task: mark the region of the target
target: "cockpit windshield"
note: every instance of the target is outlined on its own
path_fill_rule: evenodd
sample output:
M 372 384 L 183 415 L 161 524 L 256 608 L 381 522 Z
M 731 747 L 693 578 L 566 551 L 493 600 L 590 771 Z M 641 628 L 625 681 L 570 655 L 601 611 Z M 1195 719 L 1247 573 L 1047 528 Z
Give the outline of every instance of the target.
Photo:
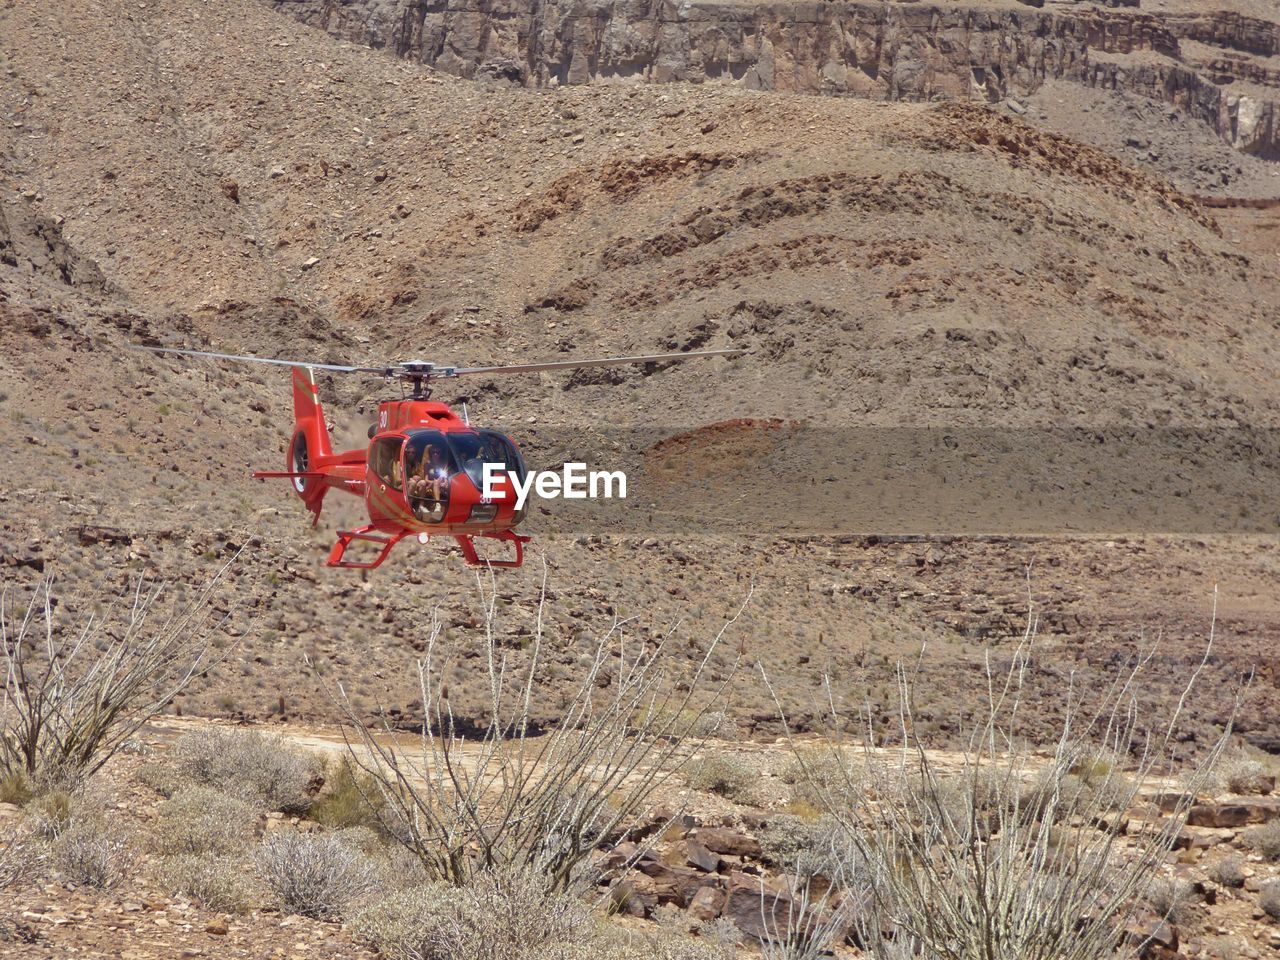
M 404 490 L 417 517 L 426 522 L 439 522 L 447 512 L 450 480 L 455 474 L 463 473 L 477 489 L 483 491 L 485 463 L 494 463 L 523 480 L 525 473 L 524 463 L 513 443 L 502 434 L 492 430 L 447 433 L 425 429 L 411 432 L 404 446 Z
M 506 437 L 495 431 L 483 430 L 476 433 L 451 433 L 448 437 L 451 450 L 459 467 L 478 489 L 483 489 L 484 465 L 490 463 L 500 465 L 502 469 L 523 477 L 523 466 L 514 447 Z

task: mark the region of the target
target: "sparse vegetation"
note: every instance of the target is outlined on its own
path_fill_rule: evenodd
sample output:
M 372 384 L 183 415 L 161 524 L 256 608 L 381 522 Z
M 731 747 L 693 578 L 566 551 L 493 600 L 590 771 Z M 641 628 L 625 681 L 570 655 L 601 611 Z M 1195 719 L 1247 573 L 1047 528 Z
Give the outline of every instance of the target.
M 27 880 L 33 873 L 40 856 L 40 850 L 33 837 L 21 828 L 10 825 L 0 831 L 0 891 Z M 0 920 L 0 939 L 3 939 L 4 923 Z
M 791 787 L 792 801 L 799 810 L 816 810 L 825 803 L 838 802 L 839 794 L 851 786 L 855 788 L 861 782 L 860 758 L 851 751 L 838 745 L 834 747 L 798 747 L 781 772 L 781 779 Z
M 7 769 L 0 773 L 0 802 L 10 803 L 21 806 L 29 801 L 35 794 L 26 771 L 22 769 Z
M 1210 865 L 1207 869 L 1207 875 L 1211 881 L 1227 888 L 1239 888 L 1244 886 L 1246 878 L 1244 861 L 1240 856 L 1232 854 L 1225 857 Z
M 1259 905 L 1266 915 L 1274 921 L 1280 921 L 1280 879 L 1269 881 L 1261 885 L 1259 892 Z
M 735 801 L 749 802 L 753 796 L 759 773 L 741 758 L 732 754 L 711 753 L 691 762 L 685 772 L 686 782 L 694 789 L 715 794 Z
M 166 761 L 147 771 L 148 782 L 162 793 L 171 793 L 181 784 L 204 785 L 270 810 L 292 813 L 304 813 L 309 809 L 322 782 L 321 766 L 314 756 L 292 748 L 277 737 L 267 736 L 254 731 L 208 727 L 185 735 L 176 742 Z
M 543 957 L 551 947 L 562 948 L 591 939 L 593 922 L 587 909 L 576 895 L 555 890 L 547 873 L 527 866 L 476 874 L 460 887 L 438 884 L 403 891 L 358 914 L 353 921 L 354 928 L 390 957 L 408 960 L 482 960 L 491 956 L 515 959 Z
M 899 675 L 901 718 L 896 734 L 903 747 L 879 753 L 873 747 L 888 734 L 869 728 L 861 747 L 865 760 L 866 790 L 818 788 L 852 855 L 843 881 L 867 908 L 853 919 L 866 952 L 875 960 L 921 955 L 944 960 L 1041 956 L 1065 960 L 1096 960 L 1110 955 L 1138 902 L 1151 897 L 1170 910 L 1179 907 L 1155 879 L 1185 818 L 1195 791 L 1188 792 L 1164 820 L 1120 845 L 1121 822 L 1114 812 L 1131 807 L 1141 785 L 1157 772 L 1173 773 L 1170 745 L 1185 695 L 1169 717 L 1148 717 L 1137 701 L 1147 661 L 1140 658 L 1085 710 L 1079 696 L 1071 696 L 1057 742 L 1037 779 L 1032 774 L 1040 766 L 1014 728 L 1023 697 L 1035 633 L 1033 624 L 1013 653 L 1006 673 L 989 673 L 990 703 L 970 732 L 956 772 L 939 769 L 921 742 L 912 719 L 918 678 L 902 670 Z M 1226 740 L 1221 739 L 1192 777 L 1193 786 L 1202 787 Z M 1121 772 L 1119 757 L 1133 757 L 1130 773 Z
M 1184 926 L 1191 918 L 1194 901 L 1194 891 L 1191 883 L 1183 879 L 1160 877 L 1152 881 L 1147 889 L 1146 898 L 1153 911 L 1171 923 Z
M 135 862 L 135 849 L 132 835 L 126 828 L 100 814 L 92 815 L 76 815 L 52 843 L 52 852 L 55 865 L 68 880 L 95 887 L 110 888 L 121 881 Z
M 8 778 L 23 776 L 32 791 L 75 786 L 99 769 L 147 720 L 158 713 L 213 661 L 212 637 L 227 619 L 211 615 L 211 597 L 226 567 L 222 567 L 193 601 L 165 607 L 165 584 L 148 587 L 140 581 L 135 591 L 97 615 L 90 614 L 75 624 L 56 614 L 52 578 L 40 582 L 20 613 L 15 610 L 15 593 L 7 587 L 0 594 L 0 654 L 4 671 L 0 710 L 7 719 L 0 737 L 0 768 Z
M 1272 862 L 1280 861 L 1280 820 L 1273 820 L 1265 824 L 1247 830 L 1244 835 L 1245 842 L 1265 859 Z
M 376 780 L 353 764 L 347 756 L 327 765 L 324 770 L 325 786 L 308 811 L 308 816 L 320 824 L 337 829 L 357 827 L 385 828 L 385 823 L 381 813 L 382 803 Z
M 738 731 L 736 720 L 727 712 L 723 710 L 711 710 L 702 714 L 695 723 L 692 732 L 693 736 L 701 738 L 730 739 L 735 739 Z
M 158 881 L 170 890 L 190 896 L 209 909 L 233 913 L 242 913 L 263 902 L 265 892 L 254 876 L 252 865 L 236 857 L 181 854 L 160 858 L 155 870 Z
M 1225 755 L 1216 768 L 1216 780 L 1229 792 L 1241 795 L 1263 794 L 1269 792 L 1274 781 L 1274 776 L 1262 762 L 1241 752 Z
M 202 785 L 182 788 L 161 805 L 151 831 L 150 845 L 154 851 L 164 856 L 185 855 L 223 855 L 242 850 L 252 838 L 257 811 L 247 802 Z
M 51 790 L 34 799 L 26 808 L 26 815 L 36 834 L 48 840 L 55 840 L 71 824 L 78 799 L 66 790 Z
M 582 667 L 577 694 L 564 704 L 558 722 L 549 732 L 535 737 L 532 710 L 544 643 L 541 609 L 521 668 L 512 668 L 498 642 L 495 626 L 496 596 L 482 592 L 489 704 L 482 735 L 469 741 L 456 727 L 447 693 L 448 666 L 436 659 L 442 624 L 434 619 L 418 671 L 424 715 L 417 755 L 368 729 L 345 695 L 341 702 L 359 745 L 349 753 L 354 763 L 377 783 L 391 832 L 418 858 L 429 878 L 462 886 L 476 873 L 502 875 L 528 867 L 547 872 L 555 890 L 567 890 L 588 855 L 639 810 L 674 765 L 701 713 L 694 702 L 726 630 L 737 620 L 734 615 L 711 642 L 699 666 L 674 685 L 666 673 L 665 639 L 652 646 L 627 644 L 618 622 L 600 638 Z M 723 666 L 726 683 L 737 662 Z

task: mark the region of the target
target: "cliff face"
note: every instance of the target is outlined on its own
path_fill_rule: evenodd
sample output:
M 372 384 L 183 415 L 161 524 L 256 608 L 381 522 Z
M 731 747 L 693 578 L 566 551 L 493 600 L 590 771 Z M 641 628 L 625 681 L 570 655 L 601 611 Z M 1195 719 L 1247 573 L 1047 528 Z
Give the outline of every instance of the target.
M 1163 19 L 1169 30 L 1175 36 L 1260 56 L 1280 56 L 1280 23 L 1261 20 L 1226 11 L 1217 11 L 1212 13 L 1169 15 Z
M 1187 109 L 1243 151 L 1280 158 L 1280 134 L 1276 101 L 1219 87 L 1235 73 L 1256 81 L 1258 75 L 1230 58 L 1215 60 L 1211 76 L 1180 62 L 1179 37 L 1263 56 L 1277 44 L 1277 25 L 1226 14 L 1166 19 L 1127 10 L 1084 9 L 1060 14 L 1033 9 L 936 7 L 920 4 L 860 2 L 735 3 L 658 0 L 269 0 L 276 8 L 342 38 L 381 48 L 460 76 L 494 75 L 531 85 L 632 81 L 736 82 L 758 89 L 903 100 L 960 99 L 996 100 L 1031 93 L 1046 79 L 1061 79 L 1142 93 Z M 1111 55 L 1155 54 L 1137 65 L 1090 59 L 1090 51 Z

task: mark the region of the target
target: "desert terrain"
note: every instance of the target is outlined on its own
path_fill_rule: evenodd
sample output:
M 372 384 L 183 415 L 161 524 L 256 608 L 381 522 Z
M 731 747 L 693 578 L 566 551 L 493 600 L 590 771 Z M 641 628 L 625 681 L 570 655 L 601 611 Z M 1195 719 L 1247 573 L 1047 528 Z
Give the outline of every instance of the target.
M 1280 15 L 1267 3 L 843 3 L 803 10 L 780 4 L 600 5 L 587 17 L 559 4 L 486 5 L 159 0 L 26 4 L 0 1 L 0 565 L 14 597 L 52 575 L 64 624 L 153 577 L 187 596 L 235 558 L 214 591 L 237 650 L 185 690 L 166 713 L 296 731 L 341 719 L 329 690 L 340 682 L 359 715 L 412 729 L 424 710 L 415 669 L 437 616 L 456 715 L 481 720 L 485 709 L 478 579 L 453 548 L 405 543 L 371 574 L 324 567 L 336 531 L 360 520 L 363 504 L 331 495 L 316 528 L 284 481 L 257 483 L 252 469 L 282 469 L 292 419 L 287 371 L 138 354 L 138 344 L 365 365 L 419 357 L 463 366 L 734 347 L 740 358 L 441 383 L 437 395 L 517 438 L 531 464 L 616 457 L 653 482 L 612 520 L 537 504 L 523 527 L 534 539 L 526 568 L 494 573 L 500 647 L 520 664 L 541 615 L 549 638 L 534 710 L 541 725 L 560 719 L 592 640 L 620 617 L 644 644 L 674 631 L 673 654 L 691 663 L 749 594 L 732 643 L 710 666 L 727 690 L 727 742 L 781 751 L 782 713 L 801 735 L 830 734 L 826 685 L 887 724 L 899 715 L 896 668 L 918 659 L 924 677 L 913 725 L 939 749 L 958 747 L 987 695 L 986 663 L 1004 664 L 1031 620 L 1037 625 L 1034 702 L 1019 731 L 1052 739 L 1071 689 L 1099 691 L 1119 665 L 1154 648 L 1161 668 L 1145 676 L 1154 701 L 1170 703 L 1215 640 L 1180 722 L 1179 757 L 1199 757 L 1234 714 L 1235 749 L 1280 752 L 1277 444 L 1280 290 Z M 356 447 L 393 384 L 321 374 L 321 394 L 339 440 Z M 243 956 L 358 955 L 338 926 L 305 926 L 260 951 L 260 918 L 245 920 Z M 1196 934 L 1197 950 L 1225 936 L 1266 957 L 1274 930 L 1244 897 Z M 120 955 L 107 926 L 67 923 L 12 956 Z M 51 915 L 101 914 L 100 895 L 54 883 L 38 896 Z M 129 811 L 161 803 L 119 760 L 109 771 Z M 955 462 L 906 452 L 922 439 L 961 443 Z M 184 920 L 209 956 L 224 948 L 200 912 Z M 105 902 L 154 910 L 149 887 Z M 1074 455 L 1054 460 L 1057 431 L 1071 432 Z M 155 956 L 188 948 L 187 940 L 160 937 Z

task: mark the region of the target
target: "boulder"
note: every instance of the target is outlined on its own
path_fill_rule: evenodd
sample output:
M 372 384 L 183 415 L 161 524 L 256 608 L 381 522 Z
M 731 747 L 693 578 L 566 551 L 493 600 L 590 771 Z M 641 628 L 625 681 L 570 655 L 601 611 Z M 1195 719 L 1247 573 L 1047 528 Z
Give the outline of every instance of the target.
M 1253 800 L 1241 800 L 1228 803 L 1211 803 L 1197 804 L 1190 809 L 1187 820 L 1188 826 L 1217 828 L 1221 829 L 1241 827 L 1250 824 L 1261 824 L 1280 818 L 1280 802 L 1272 798 Z
M 682 908 L 687 907 L 706 880 L 700 872 L 685 866 L 670 866 L 658 860 L 644 860 L 637 867 L 638 871 L 650 879 L 658 903 L 673 903 Z
M 758 858 L 761 854 L 760 844 L 752 837 L 731 828 L 723 827 L 702 827 L 693 835 L 699 843 L 711 852 L 731 856 Z
M 692 916 L 701 921 L 709 921 L 718 918 L 721 914 L 726 898 L 725 892 L 712 884 L 705 884 L 698 889 L 690 900 L 688 910 Z
M 1250 822 L 1250 810 L 1245 804 L 1197 804 L 1190 809 L 1187 818 L 1187 825 L 1195 827 L 1228 828 L 1244 826 Z
M 729 880 L 721 915 L 730 919 L 742 933 L 759 941 L 776 941 L 786 937 L 801 923 L 817 925 L 825 920 L 825 916 L 816 912 L 817 908 L 811 905 L 808 913 L 802 912 L 798 904 L 784 886 L 741 873 L 734 872 Z M 833 942 L 843 941 L 848 933 L 848 929 L 831 931 Z
M 1177 952 L 1179 945 L 1179 936 L 1177 928 L 1153 912 L 1147 911 L 1133 918 L 1125 929 L 1124 942 L 1138 950 L 1138 955 L 1145 960 L 1156 955 L 1155 951 Z
M 691 838 L 684 841 L 684 849 L 687 862 L 694 867 L 708 873 L 713 873 L 717 871 L 721 862 L 720 857 L 710 851 L 696 839 Z

